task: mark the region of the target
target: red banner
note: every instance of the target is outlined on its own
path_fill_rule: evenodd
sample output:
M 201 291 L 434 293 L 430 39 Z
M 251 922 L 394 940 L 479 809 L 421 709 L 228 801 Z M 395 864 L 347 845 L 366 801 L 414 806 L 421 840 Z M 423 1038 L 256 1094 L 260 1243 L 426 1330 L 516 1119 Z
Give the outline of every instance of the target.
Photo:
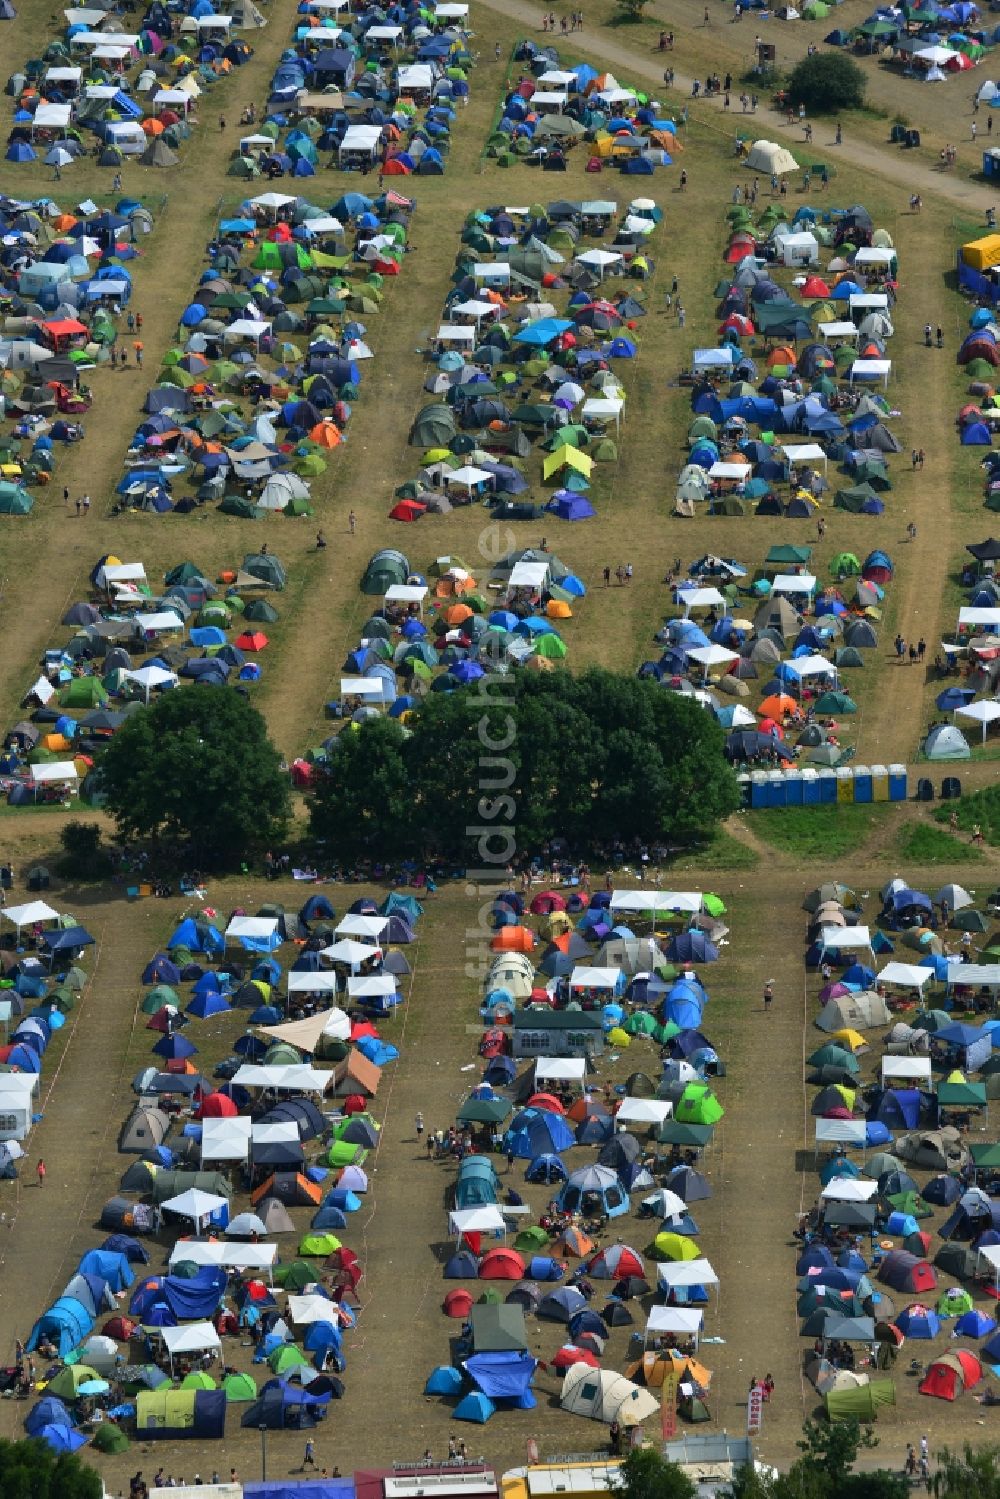
M 677 1430 L 677 1397 L 680 1377 L 677 1371 L 674 1369 L 664 1374 L 661 1395 L 661 1436 L 664 1441 L 674 1440 Z

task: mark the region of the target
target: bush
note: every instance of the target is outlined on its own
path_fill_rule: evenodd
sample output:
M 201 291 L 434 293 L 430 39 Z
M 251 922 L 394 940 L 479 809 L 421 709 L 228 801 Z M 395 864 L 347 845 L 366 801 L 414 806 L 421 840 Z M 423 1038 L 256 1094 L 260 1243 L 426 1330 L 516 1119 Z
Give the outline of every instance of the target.
M 59 872 L 66 877 L 79 880 L 102 880 L 111 873 L 112 861 L 102 844 L 102 833 L 99 824 L 74 821 L 68 823 L 60 832 L 63 855 L 59 862 Z
M 804 105 L 810 113 L 823 114 L 863 107 L 867 80 L 862 69 L 849 57 L 832 53 L 807 56 L 798 63 L 789 76 L 787 92 L 791 103 Z
M 643 13 L 650 0 L 617 0 L 617 19 L 622 22 L 630 23 L 639 21 L 643 19 Z

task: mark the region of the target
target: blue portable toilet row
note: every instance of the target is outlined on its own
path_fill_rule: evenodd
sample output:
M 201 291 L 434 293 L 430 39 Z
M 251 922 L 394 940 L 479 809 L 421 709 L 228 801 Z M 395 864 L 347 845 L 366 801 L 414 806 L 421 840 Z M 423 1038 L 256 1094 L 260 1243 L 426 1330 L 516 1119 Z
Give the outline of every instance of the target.
M 870 804 L 875 802 L 904 801 L 908 795 L 907 768 L 901 764 L 883 765 L 815 769 L 761 770 L 742 774 L 739 778 L 743 807 L 750 809 L 768 809 L 797 806 L 844 804 Z

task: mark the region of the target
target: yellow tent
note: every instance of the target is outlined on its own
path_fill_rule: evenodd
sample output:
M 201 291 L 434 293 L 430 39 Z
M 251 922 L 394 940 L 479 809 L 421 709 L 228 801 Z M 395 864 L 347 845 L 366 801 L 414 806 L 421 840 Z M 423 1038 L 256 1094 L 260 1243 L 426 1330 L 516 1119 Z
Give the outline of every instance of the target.
M 593 460 L 579 450 L 564 443 L 554 452 L 546 456 L 543 465 L 543 478 L 547 479 L 564 467 L 568 466 L 586 477 L 590 476 L 593 466 Z
M 861 1049 L 867 1048 L 868 1044 L 863 1035 L 856 1030 L 848 1028 L 831 1033 L 830 1039 L 841 1043 L 855 1052 Z
M 672 1261 L 685 1261 L 697 1259 L 700 1255 L 699 1247 L 692 1238 L 673 1232 L 660 1232 L 655 1238 L 653 1244 L 654 1252 L 661 1258 Z

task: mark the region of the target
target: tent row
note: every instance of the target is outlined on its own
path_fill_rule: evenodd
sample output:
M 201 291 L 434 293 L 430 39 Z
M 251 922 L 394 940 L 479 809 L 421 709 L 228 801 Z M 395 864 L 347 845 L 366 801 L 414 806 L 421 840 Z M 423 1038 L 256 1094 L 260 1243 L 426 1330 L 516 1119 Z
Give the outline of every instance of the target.
M 8 79 L 6 92 L 16 101 L 6 155 L 7 162 L 33 162 L 41 156 L 61 172 L 95 149 L 100 166 L 117 167 L 128 157 L 146 166 L 168 167 L 177 163 L 182 145 L 191 137 L 197 100 L 210 107 L 209 95 L 214 85 L 251 59 L 254 50 L 236 31 L 264 26 L 264 17 L 251 0 L 235 0 L 225 13 L 215 11 L 211 0 L 194 0 L 175 6 L 151 0 L 141 16 L 131 12 L 126 22 L 102 3 L 64 10 L 62 30 Z
M 160 694 L 180 684 L 229 685 L 246 691 L 261 680 L 265 667 L 262 662 L 281 614 L 272 597 L 285 587 L 286 573 L 279 556 L 266 552 L 244 554 L 240 563 L 211 580 L 190 558 L 171 567 L 155 589 L 142 562 L 104 554 L 91 569 L 89 595 L 70 604 L 59 621 L 62 639 L 44 653 L 38 673 L 21 702 L 26 714 L 4 732 L 0 768 L 8 782 L 7 804 L 25 805 L 52 800 L 62 801 L 78 791 L 93 805 L 101 805 L 99 762 L 102 751 L 131 714 L 140 712 Z
M 498 592 L 493 609 L 462 559 L 453 555 L 436 558 L 426 574 L 412 572 L 406 554 L 386 547 L 372 555 L 361 581 L 361 593 L 382 599 L 360 629 L 358 640 L 343 662 L 337 695 L 328 706 L 328 713 L 356 724 L 385 713 L 404 722 L 429 692 L 453 691 L 481 680 L 485 675 L 517 668 L 551 670 L 569 654 L 562 632 L 587 590 L 554 553 L 517 549 L 498 562 L 485 580 L 485 588 Z M 292 766 L 297 784 L 309 785 L 315 765 L 328 763 L 339 747 L 338 733 Z
M 40 1088 L 47 1050 L 55 1034 L 64 1027 L 89 979 L 82 963 L 95 940 L 75 915 L 55 909 L 44 897 L 49 885 L 48 871 L 40 865 L 27 872 L 25 899 L 9 902 L 0 913 L 0 973 L 3 979 L 4 1039 L 0 1053 L 0 1179 L 17 1179 L 19 1161 L 40 1107 Z
M 466 25 L 468 6 L 430 10 L 412 1 L 386 15 L 373 9 L 354 16 L 348 8 L 306 3 L 296 10 L 291 45 L 283 53 L 271 81 L 266 113 L 241 140 L 229 172 L 240 177 L 312 176 L 326 153 L 332 168 L 367 175 L 376 169 L 386 177 L 441 175 L 446 167 L 457 110 L 469 102 L 468 75 L 475 62 Z
M 816 1339 L 804 1370 L 824 1399 L 830 1419 L 871 1418 L 896 1401 L 892 1373 L 907 1340 L 941 1340 L 924 1367 L 920 1393 L 949 1401 L 980 1385 L 1000 1346 L 993 1300 L 982 1301 L 984 1285 L 997 1282 L 993 1200 L 983 1188 L 996 1145 L 965 1143 L 968 1128 L 988 1132 L 989 1099 L 995 1095 L 993 1046 L 995 994 L 1000 993 L 1000 967 L 976 960 L 970 935 L 987 927 L 971 893 L 952 882 L 931 893 L 910 887 L 899 875 L 869 896 L 831 880 L 806 896 L 806 970 L 819 976 L 817 1024 L 825 1039 L 805 1056 L 820 1182 L 816 1201 L 800 1223 L 795 1270 L 802 1337 Z M 946 948 L 947 935 L 961 934 L 958 954 Z M 875 955 L 890 958 L 876 972 Z M 875 903 L 867 925 L 865 903 Z
M 468 217 L 441 323 L 428 348 L 426 390 L 434 399 L 419 410 L 410 429 L 410 445 L 424 449 L 422 466 L 414 477 L 395 491 L 390 517 L 404 524 L 472 503 L 486 503 L 496 519 L 536 521 L 544 516 L 578 523 L 596 514 L 592 493 L 601 484 L 603 466 L 617 462 L 626 397 L 619 372 L 638 355 L 637 333 L 647 309 L 642 284 L 653 268 L 648 250 L 661 216 L 652 199 L 641 199 L 621 209 L 616 201 L 600 200 L 475 211 Z
M 674 120 L 665 106 L 641 91 L 621 85 L 612 73 L 599 71 L 586 62 L 566 63 L 555 47 L 522 40 L 514 53 L 521 76 L 504 101 L 501 117 L 487 144 L 487 151 L 503 168 L 522 161 L 549 171 L 566 169 L 568 152 L 577 148 L 588 153 L 587 171 L 596 174 L 612 167 L 627 175 L 651 175 L 658 167 L 669 166 L 684 148 Z
M 853 27 L 834 29 L 824 40 L 830 45 L 849 48 L 862 54 L 877 53 L 885 65 L 902 76 L 922 82 L 938 83 L 970 70 L 985 58 L 998 41 L 997 28 L 979 23 L 980 8 L 969 0 L 957 0 L 952 4 L 940 4 L 938 0 L 920 0 L 914 4 L 895 9 L 878 9 Z M 987 102 L 992 97 L 995 85 L 986 82 L 980 96 Z
M 85 439 L 84 414 L 90 410 L 93 397 L 86 380 L 90 371 L 114 358 L 123 347 L 133 357 L 126 319 L 140 240 L 153 229 L 153 215 L 135 199 L 121 199 L 114 210 L 64 213 L 54 201 L 33 206 L 0 197 L 0 288 L 6 303 L 0 329 L 0 515 L 28 515 L 42 489 L 56 481 L 59 453 Z
M 458 1109 L 454 1131 L 436 1155 L 449 1170 L 448 1232 L 452 1245 L 442 1262 L 445 1282 L 443 1314 L 462 1323 L 452 1361 L 432 1370 L 424 1391 L 451 1401 L 454 1419 L 484 1423 L 498 1411 L 535 1408 L 542 1390 L 567 1413 L 625 1427 L 641 1424 L 658 1410 L 663 1382 L 678 1376 L 677 1411 L 688 1422 L 707 1421 L 711 1371 L 700 1361 L 699 1344 L 719 1278 L 698 1244 L 697 1205 L 712 1196 L 701 1158 L 724 1111 L 712 1084 L 726 1069 L 700 1027 L 710 997 L 695 969 L 717 959 L 726 908 L 716 895 L 624 888 L 590 897 L 571 885 L 526 896 L 504 891 L 492 903 L 491 965 L 484 983 L 481 1077 Z M 591 1081 L 597 1058 L 607 1082 L 602 1097 Z M 620 1068 L 611 1068 L 609 1052 L 622 1056 Z M 500 1176 L 498 1156 L 507 1158 L 507 1176 Z
M 124 1165 L 119 1191 L 101 1210 L 105 1240 L 85 1255 L 74 1278 L 35 1324 L 27 1347 L 49 1364 L 25 1427 L 58 1450 L 73 1450 L 91 1439 L 98 1450 L 123 1451 L 133 1439 L 223 1439 L 228 1415 L 250 1429 L 301 1430 L 314 1426 L 343 1392 L 347 1338 L 358 1318 L 362 1263 L 345 1242 L 368 1189 L 367 1156 L 379 1144 L 380 1126 L 369 1110 L 382 1072 L 399 1054 L 374 1022 L 390 1019 L 409 969 L 402 949 L 414 940 L 422 909 L 417 899 L 394 891 L 379 908 L 362 897 L 339 920 L 327 896 L 314 890 L 293 914 L 278 903 L 213 924 L 207 915 L 183 918 L 144 967 L 139 1014 L 150 1042 L 150 1059 L 133 1080 L 135 1102 L 117 1137 Z M 16 927 L 52 920 L 37 905 L 4 913 Z M 336 1098 L 338 1107 L 329 1117 L 322 1106 Z
M 672 582 L 674 608 L 655 637 L 663 654 L 640 665 L 638 674 L 674 691 L 692 696 L 727 729 L 725 753 L 733 763 L 746 766 L 793 767 L 800 756 L 808 766 L 836 767 L 853 758 L 853 748 L 845 740 L 857 706 L 841 675 L 865 668 L 866 653 L 877 648 L 883 601 L 894 570 L 890 556 L 878 549 L 861 559 L 845 550 L 834 555 L 829 567 L 834 582 L 824 582 L 812 570 L 813 547 L 779 544 L 769 550 L 761 567 L 752 570 L 735 559 L 706 554 Z
M 711 515 L 761 515 L 815 520 L 829 506 L 855 514 L 880 515 L 892 486 L 888 459 L 901 451 L 886 390 L 893 370 L 888 350 L 898 289 L 898 254 L 887 231 L 877 227 L 863 204 L 821 211 L 803 204 L 790 221 L 777 201 L 761 209 L 740 200 L 728 210 L 727 275 L 716 285 L 719 319 L 715 342 L 693 349 L 686 373 L 691 389 L 692 422 L 687 435 L 687 454 L 675 490 L 675 514 L 692 517 L 703 505 Z M 769 173 L 773 183 L 796 164 L 785 149 L 760 140 L 748 152 L 746 169 Z
M 942 639 L 935 663 L 939 677 L 955 680 L 942 686 L 935 698 L 935 713 L 921 747 L 928 760 L 969 760 L 976 745 L 984 746 L 1000 712 L 995 696 L 1000 680 L 1000 592 L 994 578 L 1000 543 L 988 536 L 981 541 L 965 546 L 969 558 L 962 571 L 961 584 L 967 602 L 959 607 L 955 631 Z
M 310 481 L 328 471 L 334 451 L 342 444 L 373 352 L 366 340 L 368 320 L 378 314 L 391 279 L 402 272 L 412 202 L 391 191 L 374 201 L 352 192 L 329 208 L 271 190 L 246 200 L 234 217 L 223 218 L 210 250 L 210 261 L 180 317 L 177 344 L 168 351 L 145 404 L 146 416 L 133 435 L 117 494 L 117 508 L 189 513 L 206 503 L 241 519 L 259 519 L 271 513 L 311 516 Z

